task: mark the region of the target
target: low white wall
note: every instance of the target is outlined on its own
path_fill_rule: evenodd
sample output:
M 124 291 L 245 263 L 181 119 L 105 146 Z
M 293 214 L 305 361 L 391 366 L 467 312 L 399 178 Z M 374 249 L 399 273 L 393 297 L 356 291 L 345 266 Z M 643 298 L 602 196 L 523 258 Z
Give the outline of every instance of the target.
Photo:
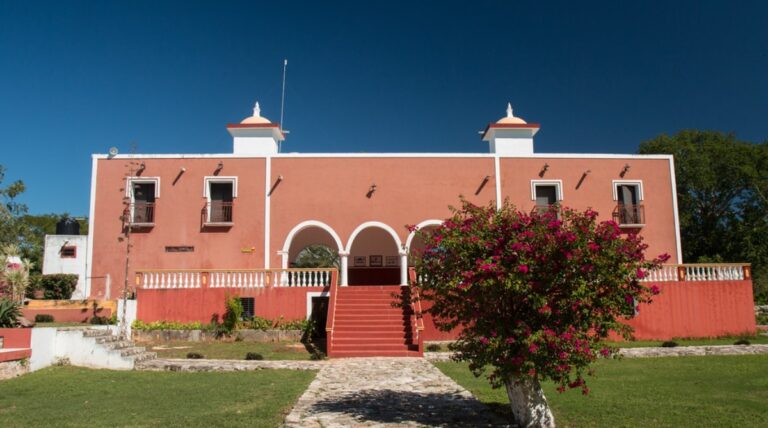
M 132 323 L 136 320 L 137 312 L 137 300 L 127 300 L 126 315 L 126 321 L 127 327 L 126 329 L 127 337 L 132 337 Z M 121 326 L 122 320 L 122 315 L 123 299 L 118 300 L 117 312 L 118 324 L 117 329 L 112 331 L 117 334 Z
M 120 357 L 120 352 L 111 350 L 97 343 L 95 338 L 83 336 L 82 330 L 75 329 L 33 328 L 31 339 L 32 354 L 30 360 L 30 371 L 35 371 L 52 365 L 63 359 L 68 360 L 73 365 L 93 368 L 120 369 L 133 369 L 133 361 L 129 358 Z M 108 329 L 113 326 L 95 326 L 91 328 L 99 328 Z

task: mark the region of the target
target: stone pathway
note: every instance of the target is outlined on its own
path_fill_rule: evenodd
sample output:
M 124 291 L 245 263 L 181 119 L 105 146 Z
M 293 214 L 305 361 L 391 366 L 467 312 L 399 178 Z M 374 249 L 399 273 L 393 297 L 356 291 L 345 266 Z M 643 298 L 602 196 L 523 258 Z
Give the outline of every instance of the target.
M 355 358 L 332 360 L 324 363 L 316 378 L 301 397 L 285 421 L 285 427 L 322 427 L 326 428 L 347 427 L 411 427 L 415 426 L 464 427 L 508 426 L 467 391 L 423 358 Z

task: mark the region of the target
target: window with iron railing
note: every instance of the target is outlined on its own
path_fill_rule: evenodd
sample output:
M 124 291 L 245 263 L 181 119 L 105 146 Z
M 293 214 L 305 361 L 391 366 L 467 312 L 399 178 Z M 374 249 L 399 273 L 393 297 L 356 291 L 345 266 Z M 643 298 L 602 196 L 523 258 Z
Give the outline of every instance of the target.
M 210 225 L 224 224 L 225 225 L 233 223 L 233 182 L 209 182 L 209 198 L 206 210 L 207 219 L 206 223 Z
M 541 214 L 545 213 L 558 204 L 559 197 L 558 184 L 546 184 L 534 183 L 533 185 L 534 189 L 535 203 L 534 209 L 531 211 Z
M 155 218 L 155 210 L 156 186 L 154 182 L 137 182 L 135 181 L 131 183 L 131 200 L 129 217 L 131 225 L 153 225 Z
M 613 212 L 613 220 L 621 226 L 640 226 L 645 224 L 644 207 L 640 199 L 640 189 L 638 184 L 618 184 L 616 187 L 616 194 L 618 203 Z

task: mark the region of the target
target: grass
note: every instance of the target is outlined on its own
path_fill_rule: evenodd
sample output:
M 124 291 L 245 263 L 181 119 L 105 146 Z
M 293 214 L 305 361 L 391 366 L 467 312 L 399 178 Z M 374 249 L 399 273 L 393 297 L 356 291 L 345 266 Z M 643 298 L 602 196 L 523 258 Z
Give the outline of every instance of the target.
M 677 427 L 681 426 L 700 427 L 737 427 L 768 426 L 768 396 L 767 355 L 748 355 L 744 356 L 720 356 L 603 360 L 595 364 L 596 376 L 586 379 L 591 393 L 584 397 L 578 388 L 559 394 L 551 382 L 543 386 L 553 411 L 559 427 Z M 465 363 L 434 363 L 441 370 L 495 410 L 509 418 L 508 400 L 504 388 L 492 389 L 484 377 L 476 378 L 470 373 Z
M 95 370 L 71 367 L 54 367 L 17 378 L 0 382 L 0 427 L 83 426 L 203 427 L 222 426 L 274 427 L 279 425 L 292 406 L 316 374 L 310 371 L 278 370 L 264 370 L 252 372 L 196 373 L 148 372 Z
M 200 353 L 207 359 L 226 359 L 243 360 L 248 352 L 261 353 L 265 360 L 310 360 L 310 354 L 301 343 L 293 342 L 272 342 L 266 343 L 242 341 L 237 342 L 207 341 L 195 342 L 173 341 L 144 345 L 147 349 L 157 353 L 159 358 L 186 358 L 187 353 L 192 352 Z M 175 349 L 157 349 L 157 347 L 168 348 L 177 348 Z

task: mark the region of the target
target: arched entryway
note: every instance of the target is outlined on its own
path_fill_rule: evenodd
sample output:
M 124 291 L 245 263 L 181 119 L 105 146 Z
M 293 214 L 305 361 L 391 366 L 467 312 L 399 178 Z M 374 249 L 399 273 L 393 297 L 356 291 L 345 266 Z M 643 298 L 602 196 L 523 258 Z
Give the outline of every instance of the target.
M 417 234 L 417 230 L 428 233 L 440 226 L 443 222 L 439 220 L 427 220 L 420 223 L 416 226 L 416 230 L 410 233 L 406 241 L 406 248 L 409 255 L 408 260 L 408 266 L 414 266 L 414 257 L 418 257 L 425 247 L 424 241 L 420 234 Z
M 346 275 L 342 275 L 344 285 L 407 285 L 407 257 L 397 233 L 389 226 L 380 222 L 366 222 L 357 227 L 351 235 L 347 243 L 346 252 Z
M 327 263 L 332 264 L 336 267 L 341 267 L 337 257 L 343 248 L 341 241 L 336 232 L 330 226 L 318 221 L 310 220 L 301 223 L 292 229 L 287 236 L 282 250 L 280 251 L 282 268 L 297 267 L 297 262 L 302 264 L 308 261 L 315 260 L 324 264 L 321 259 L 327 259 Z M 317 265 L 310 267 L 333 267 Z

